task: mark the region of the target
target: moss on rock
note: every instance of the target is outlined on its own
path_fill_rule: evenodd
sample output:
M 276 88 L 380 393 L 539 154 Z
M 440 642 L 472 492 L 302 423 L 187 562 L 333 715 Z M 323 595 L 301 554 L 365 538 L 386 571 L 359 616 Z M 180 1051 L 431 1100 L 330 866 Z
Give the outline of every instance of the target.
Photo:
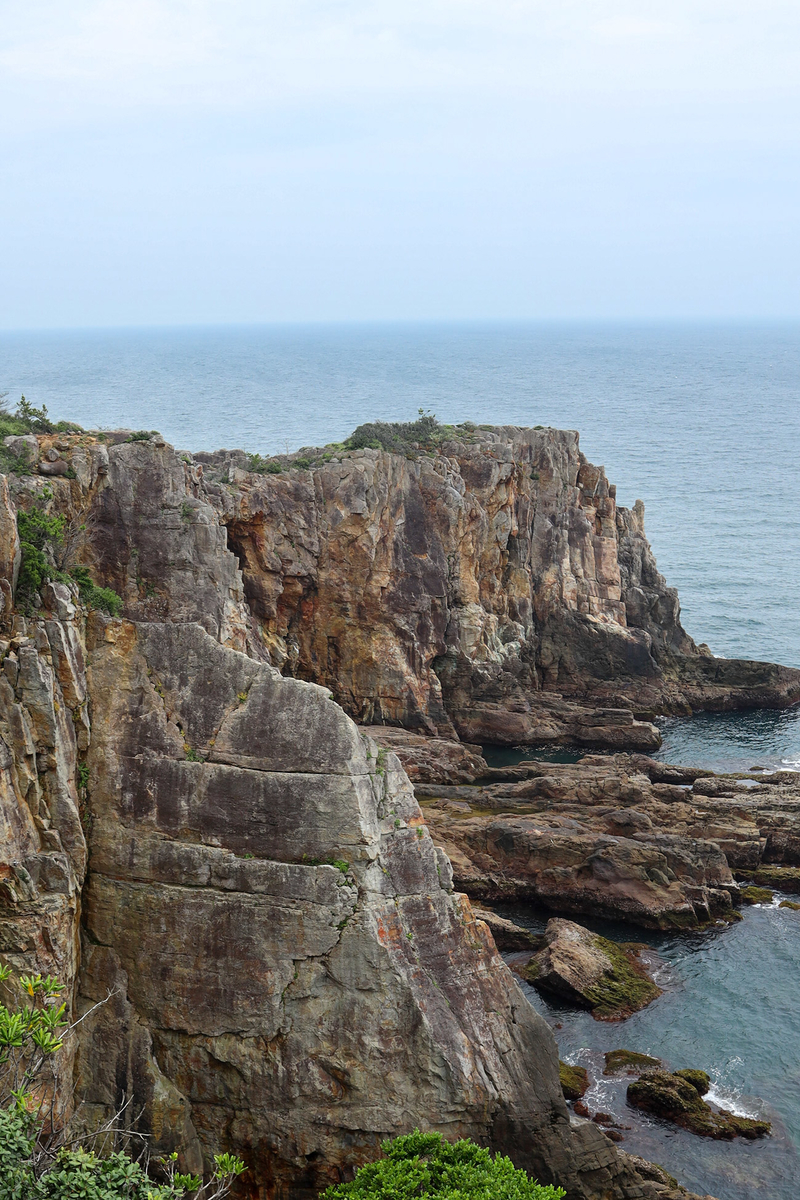
M 604 1075 L 613 1075 L 625 1070 L 631 1073 L 639 1074 L 648 1069 L 660 1068 L 662 1064 L 660 1059 L 644 1054 L 623 1049 L 619 1049 L 604 1053 L 605 1062 Z
M 638 943 L 618 944 L 592 932 L 573 922 L 560 918 L 549 920 L 545 934 L 546 945 L 525 964 L 517 969 L 523 978 L 543 993 L 590 1010 L 597 1020 L 619 1020 L 642 1008 L 662 993 L 661 989 L 653 982 L 639 958 L 641 950 L 647 948 Z
M 786 909 L 795 910 L 795 911 L 800 910 L 800 903 L 795 902 L 783 899 L 780 903 L 778 907 Z
M 753 1140 L 768 1135 L 771 1131 L 770 1123 L 737 1116 L 725 1110 L 715 1111 L 703 1100 L 700 1088 L 708 1089 L 708 1077 L 704 1071 L 684 1070 L 670 1074 L 665 1071 L 649 1071 L 627 1087 L 627 1099 L 629 1104 L 673 1123 L 698 1135 L 719 1140 L 730 1140 L 738 1136 Z
M 626 949 L 607 939 L 597 936 L 595 940 L 597 946 L 611 963 L 611 970 L 604 973 L 597 985 L 586 989 L 585 994 L 590 1003 L 593 1015 L 599 1019 L 615 1020 L 626 1016 L 644 1007 L 661 994 L 661 990 L 650 978 L 640 961 L 638 949 Z
M 768 888 L 756 886 L 750 886 L 740 890 L 740 897 L 742 902 L 751 905 L 766 903 L 772 903 L 774 896 L 773 892 Z
M 563 1094 L 567 1100 L 579 1100 L 589 1088 L 588 1074 L 585 1068 L 569 1064 L 559 1060 L 559 1077 Z
M 704 1096 L 708 1092 L 710 1085 L 710 1079 L 707 1073 L 698 1069 L 682 1069 L 674 1072 L 674 1075 L 687 1081 L 692 1085 L 700 1096 Z
M 734 875 L 738 881 L 770 888 L 791 894 L 800 894 L 800 867 L 767 866 L 763 865 L 754 870 L 737 870 Z

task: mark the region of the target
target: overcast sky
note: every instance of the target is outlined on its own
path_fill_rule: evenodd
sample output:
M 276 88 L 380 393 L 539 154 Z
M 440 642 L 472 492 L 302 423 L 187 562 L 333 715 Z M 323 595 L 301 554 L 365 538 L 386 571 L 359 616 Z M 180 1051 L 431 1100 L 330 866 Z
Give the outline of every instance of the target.
M 770 317 L 800 315 L 800 2 L 790 0 L 287 0 L 0 0 L 0 328 L 329 319 Z

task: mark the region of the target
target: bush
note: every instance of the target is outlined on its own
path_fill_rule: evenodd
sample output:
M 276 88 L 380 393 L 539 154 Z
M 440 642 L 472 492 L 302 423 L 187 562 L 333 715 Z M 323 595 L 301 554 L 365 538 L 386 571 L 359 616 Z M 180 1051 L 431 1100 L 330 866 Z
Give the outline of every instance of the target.
M 112 589 L 95 585 L 87 569 L 83 566 L 75 566 L 70 573 L 71 578 L 78 584 L 81 599 L 88 608 L 102 610 L 112 616 L 117 616 L 121 613 L 123 605 L 122 598 Z
M 269 459 L 262 457 L 259 453 L 255 453 L 248 456 L 248 471 L 252 473 L 261 474 L 277 474 L 282 472 L 282 468 L 279 462 L 274 459 Z
M 473 1197 L 477 1200 L 558 1200 L 566 1194 L 561 1188 L 540 1184 L 530 1179 L 524 1171 L 514 1167 L 509 1158 L 499 1155 L 493 1158 L 488 1151 L 465 1139 L 452 1144 L 445 1141 L 439 1133 L 422 1133 L 417 1129 L 413 1133 L 382 1144 L 385 1158 L 359 1168 L 353 1182 L 332 1186 L 324 1194 L 324 1200 L 348 1200 L 353 1197 L 368 1200 L 467 1200 Z
M 191 1193 L 195 1200 L 219 1200 L 229 1192 L 235 1178 L 245 1170 L 243 1161 L 227 1153 L 214 1155 L 215 1167 L 208 1182 L 177 1170 L 177 1153 L 155 1163 L 161 1182 L 155 1182 L 145 1167 L 120 1150 L 103 1157 L 52 1128 L 49 1106 L 43 1098 L 55 1087 L 54 1057 L 72 1030 L 66 1016 L 66 1005 L 59 999 L 64 986 L 48 976 L 21 976 L 18 983 L 28 1002 L 25 1007 L 9 1008 L 0 1002 L 0 1200 L 177 1200 Z M 10 967 L 0 967 L 0 983 L 7 983 L 11 975 Z
M 66 519 L 62 516 L 48 516 L 43 510 L 35 506 L 28 511 L 19 510 L 17 514 L 17 524 L 21 548 L 21 563 L 17 586 L 17 599 L 23 607 L 30 605 L 34 596 L 48 580 L 56 577 L 58 572 L 44 550 L 52 552 L 54 547 L 63 541 Z
M 433 413 L 425 413 L 421 408 L 418 419 L 413 422 L 397 423 L 377 422 L 367 423 L 358 427 L 344 443 L 347 449 L 375 448 L 398 454 L 410 454 L 415 448 L 415 444 L 430 449 L 442 438 L 444 430 Z
M 49 418 L 46 406 L 36 408 L 22 396 L 14 414 L 10 413 L 4 402 L 6 394 L 0 395 L 0 439 L 13 435 L 23 435 L 31 433 L 84 432 L 79 425 L 66 421 L 52 422 Z
M 77 583 L 82 601 L 88 608 L 102 610 L 112 616 L 120 615 L 123 606 L 121 597 L 112 589 L 95 585 L 86 567 L 78 565 L 68 571 L 60 570 L 54 565 L 58 549 L 62 544 L 68 527 L 65 516 L 50 516 L 43 510 L 34 505 L 29 511 L 18 510 L 17 523 L 21 547 L 21 562 L 17 588 L 17 600 L 22 608 L 30 608 L 34 597 L 48 581 Z

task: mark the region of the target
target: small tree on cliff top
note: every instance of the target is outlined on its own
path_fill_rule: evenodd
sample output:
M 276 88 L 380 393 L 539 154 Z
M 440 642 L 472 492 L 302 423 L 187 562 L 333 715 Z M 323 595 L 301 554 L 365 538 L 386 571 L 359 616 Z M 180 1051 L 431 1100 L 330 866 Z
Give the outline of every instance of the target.
M 447 1143 L 439 1133 L 424 1133 L 417 1131 L 382 1144 L 385 1158 L 360 1168 L 352 1182 L 329 1187 L 322 1200 L 560 1200 L 565 1194 L 562 1188 L 536 1183 L 522 1170 L 515 1168 L 508 1157 L 498 1155 L 493 1158 L 489 1152 L 469 1140 Z
M 71 1030 L 62 996 L 63 986 L 49 976 L 22 976 L 18 981 L 26 1003 L 10 1008 L 0 1001 L 0 1200 L 176 1200 L 190 1196 L 197 1200 L 222 1200 L 245 1167 L 243 1162 L 229 1153 L 214 1155 L 215 1167 L 208 1182 L 177 1170 L 177 1153 L 153 1163 L 161 1180 L 154 1181 L 148 1169 L 122 1150 L 102 1156 L 86 1146 L 116 1133 L 114 1118 L 87 1139 L 70 1138 L 68 1131 L 58 1127 L 55 1110 L 58 1087 L 57 1056 Z M 12 975 L 9 967 L 0 967 L 0 984 L 6 984 Z

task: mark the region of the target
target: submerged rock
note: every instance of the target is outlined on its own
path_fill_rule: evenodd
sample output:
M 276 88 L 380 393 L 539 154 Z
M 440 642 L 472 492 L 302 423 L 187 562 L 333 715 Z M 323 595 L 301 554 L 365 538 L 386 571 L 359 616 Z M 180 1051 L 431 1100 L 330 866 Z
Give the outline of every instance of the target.
M 625 1070 L 630 1074 L 639 1074 L 649 1069 L 660 1068 L 662 1064 L 660 1059 L 644 1054 L 623 1049 L 604 1053 L 605 1064 L 604 1075 L 613 1075 Z
M 638 949 L 612 942 L 570 921 L 556 918 L 548 922 L 545 936 L 547 945 L 533 957 L 519 973 L 539 991 L 588 1009 L 596 1019 L 619 1020 L 644 1007 L 661 994 L 661 990 L 650 978 L 638 958 Z
M 629 1104 L 671 1122 L 700 1136 L 723 1140 L 730 1140 L 739 1136 L 749 1139 L 764 1137 L 771 1132 L 771 1123 L 737 1116 L 726 1110 L 714 1111 L 702 1098 L 709 1089 L 709 1078 L 705 1072 L 694 1070 L 683 1070 L 671 1074 L 664 1071 L 649 1071 L 627 1087 L 627 1099 Z

